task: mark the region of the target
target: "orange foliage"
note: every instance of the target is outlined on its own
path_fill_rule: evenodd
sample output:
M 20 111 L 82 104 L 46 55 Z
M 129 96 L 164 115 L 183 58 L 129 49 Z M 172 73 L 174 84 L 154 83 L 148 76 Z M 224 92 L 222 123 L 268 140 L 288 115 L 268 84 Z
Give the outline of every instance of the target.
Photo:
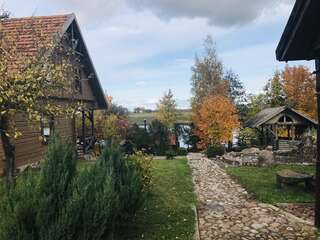
M 287 100 L 290 105 L 296 109 L 301 111 L 305 113 L 311 117 L 315 118 L 317 109 L 316 101 L 315 82 L 315 76 L 312 75 L 308 68 L 304 66 L 290 67 L 286 66 L 282 74 L 284 91 L 287 97 Z
M 205 147 L 211 144 L 227 143 L 232 137 L 233 130 L 240 127 L 239 119 L 238 117 L 236 108 L 228 98 L 224 96 L 210 96 L 205 98 L 201 105 L 199 110 L 194 117 L 195 122 L 197 127 L 196 133 L 201 139 L 200 147 Z

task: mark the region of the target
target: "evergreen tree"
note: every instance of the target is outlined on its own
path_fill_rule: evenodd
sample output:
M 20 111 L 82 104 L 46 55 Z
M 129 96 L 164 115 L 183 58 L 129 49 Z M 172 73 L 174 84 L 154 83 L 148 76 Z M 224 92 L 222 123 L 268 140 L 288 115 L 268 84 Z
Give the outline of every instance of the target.
M 269 107 L 275 107 L 282 106 L 286 104 L 286 99 L 284 91 L 283 86 L 281 75 L 282 74 L 278 71 L 276 71 L 273 76 L 268 82 L 264 88 L 265 93 L 266 97 L 266 102 Z
M 224 77 L 225 81 L 227 81 L 228 85 L 228 94 L 236 108 L 241 119 L 244 117 L 248 110 L 247 107 L 247 101 L 248 101 L 245 89 L 242 81 L 240 80 L 238 75 L 236 74 L 231 70 L 227 71 Z

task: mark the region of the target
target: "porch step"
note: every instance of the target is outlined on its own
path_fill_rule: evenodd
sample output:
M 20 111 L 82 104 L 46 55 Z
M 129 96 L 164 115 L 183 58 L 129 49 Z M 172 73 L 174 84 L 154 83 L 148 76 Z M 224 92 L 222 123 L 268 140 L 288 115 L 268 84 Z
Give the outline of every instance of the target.
M 298 141 L 291 141 L 283 140 L 279 140 L 279 150 L 285 150 L 289 151 L 293 149 L 294 147 L 294 146 L 298 145 Z
M 290 145 L 287 141 L 279 141 L 279 148 L 282 149 L 290 149 L 291 146 Z
M 77 157 L 80 159 L 84 158 L 83 146 L 78 144 L 77 147 Z

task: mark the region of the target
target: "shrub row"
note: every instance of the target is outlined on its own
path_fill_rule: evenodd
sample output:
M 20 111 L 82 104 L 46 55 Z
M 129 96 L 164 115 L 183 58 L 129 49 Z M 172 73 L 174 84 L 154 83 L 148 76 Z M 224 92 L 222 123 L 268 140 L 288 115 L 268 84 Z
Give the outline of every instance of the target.
M 144 191 L 144 186 L 149 180 L 143 179 L 147 168 L 133 158 L 129 161 L 117 150 L 104 150 L 94 166 L 85 168 L 80 171 L 76 171 L 76 163 L 71 144 L 66 144 L 55 138 L 50 145 L 40 172 L 28 171 L 22 174 L 18 179 L 15 187 L 9 191 L 1 189 L 0 212 L 0 240 L 47 240 L 68 239 L 73 240 L 112 239 L 117 227 L 132 217 L 143 201 Z

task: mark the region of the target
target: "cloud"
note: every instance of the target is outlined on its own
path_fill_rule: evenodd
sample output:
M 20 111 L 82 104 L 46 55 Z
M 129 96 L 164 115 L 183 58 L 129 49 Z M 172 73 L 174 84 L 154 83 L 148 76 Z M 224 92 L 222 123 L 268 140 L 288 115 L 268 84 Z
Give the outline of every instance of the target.
M 144 87 L 146 84 L 146 82 L 144 81 L 139 81 L 134 84 L 139 87 Z
M 226 26 L 241 25 L 252 21 L 256 19 L 266 10 L 271 10 L 276 12 L 280 5 L 285 5 L 292 6 L 293 0 L 151 0 L 127 0 L 128 5 L 138 10 L 150 10 L 162 19 L 183 18 L 196 18 L 200 17 L 208 19 L 210 24 L 221 26 Z
M 186 19 L 203 18 L 211 25 L 226 27 L 245 24 L 253 21 L 264 15 L 268 18 L 272 18 L 279 15 L 279 10 L 287 9 L 292 7 L 294 0 L 88 0 L 44 0 L 57 7 L 60 12 L 76 12 L 82 22 L 90 23 L 91 27 L 106 21 L 112 16 L 120 14 L 124 15 L 131 10 L 151 12 L 162 20 L 168 20 L 179 18 L 188 18 Z
M 98 24 L 107 20 L 111 17 L 119 13 L 124 6 L 124 0 L 45 0 L 59 9 L 59 11 L 63 13 L 68 12 L 73 12 L 77 13 L 77 17 L 83 22 L 93 25 Z

